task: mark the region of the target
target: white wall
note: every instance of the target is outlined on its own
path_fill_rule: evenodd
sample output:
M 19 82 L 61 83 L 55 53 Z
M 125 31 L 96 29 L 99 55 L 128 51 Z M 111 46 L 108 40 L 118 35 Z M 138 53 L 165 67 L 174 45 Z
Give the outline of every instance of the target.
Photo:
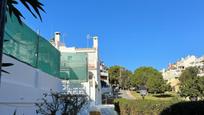
M 93 85 L 90 86 L 91 92 L 90 90 L 91 94 L 90 96 L 92 100 L 93 98 L 95 102 L 94 104 L 98 105 L 102 103 L 101 89 L 100 78 L 100 70 L 99 59 L 98 52 L 97 50 L 94 52 L 88 52 L 88 70 L 93 73 L 93 77 L 91 81 Z M 98 87 L 95 87 L 96 86 Z
M 3 56 L 3 62 L 11 63 L 15 64 L 14 65 L 3 69 L 9 72 L 11 74 L 2 73 L 1 83 L 0 88 L 0 114 L 3 115 L 12 115 L 15 109 L 17 110 L 17 115 L 23 115 L 21 114 L 30 115 L 36 115 L 35 111 L 36 109 L 34 105 L 37 101 L 37 99 L 39 99 L 43 97 L 43 93 L 50 92 L 50 89 L 61 92 L 62 91 L 62 87 L 61 80 L 50 75 L 46 73 L 32 67 L 26 64 L 16 60 L 8 56 L 4 55 Z
M 88 90 L 85 92 L 90 92 L 86 94 L 89 94 L 90 98 L 93 102 L 90 104 L 94 105 L 98 105 L 102 103 L 101 91 L 100 76 L 100 70 L 99 59 L 98 50 L 95 48 L 79 48 L 69 47 L 71 48 L 64 47 L 60 47 L 60 52 L 78 53 L 83 52 L 84 54 L 84 52 L 88 54 L 88 71 L 93 73 L 93 78 L 90 80 L 89 78 L 89 83 L 87 85 L 83 85 L 87 88 L 84 89 Z M 96 83 L 98 87 L 96 89 Z

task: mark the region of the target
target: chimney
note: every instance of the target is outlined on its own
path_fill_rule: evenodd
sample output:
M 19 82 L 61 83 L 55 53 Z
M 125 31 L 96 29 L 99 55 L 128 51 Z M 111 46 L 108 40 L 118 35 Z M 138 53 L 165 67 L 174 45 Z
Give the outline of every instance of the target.
M 98 48 L 98 36 L 94 36 L 93 39 L 93 48 L 99 49 Z
M 60 43 L 60 32 L 55 32 L 55 39 L 54 37 L 55 46 L 58 50 L 59 49 Z

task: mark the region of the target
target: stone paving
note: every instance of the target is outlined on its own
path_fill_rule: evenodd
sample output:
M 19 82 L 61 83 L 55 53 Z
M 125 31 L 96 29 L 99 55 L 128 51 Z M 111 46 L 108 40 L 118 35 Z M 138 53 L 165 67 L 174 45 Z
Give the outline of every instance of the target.
M 134 100 L 135 98 L 130 92 L 129 90 L 120 90 L 119 95 L 119 97 L 131 100 Z

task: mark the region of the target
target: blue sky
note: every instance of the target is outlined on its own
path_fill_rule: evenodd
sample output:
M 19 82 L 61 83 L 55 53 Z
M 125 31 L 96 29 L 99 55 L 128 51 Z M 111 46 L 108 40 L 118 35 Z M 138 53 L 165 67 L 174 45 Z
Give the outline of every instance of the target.
M 166 67 L 169 62 L 174 62 L 184 56 L 191 54 L 198 56 L 204 55 L 204 0 L 57 0 L 40 0 L 45 6 L 46 14 L 43 14 L 43 23 L 35 19 L 27 12 L 19 6 L 26 18 L 25 22 L 34 30 L 40 29 L 41 35 L 48 39 L 50 39 L 55 31 L 59 31 L 62 33 L 63 41 L 69 46 L 86 47 L 86 37 L 88 33 L 92 35 L 99 35 L 100 55 L 101 57 L 108 66 L 115 65 L 120 65 L 124 66 L 132 71 L 141 66 L 152 66 L 158 69 Z

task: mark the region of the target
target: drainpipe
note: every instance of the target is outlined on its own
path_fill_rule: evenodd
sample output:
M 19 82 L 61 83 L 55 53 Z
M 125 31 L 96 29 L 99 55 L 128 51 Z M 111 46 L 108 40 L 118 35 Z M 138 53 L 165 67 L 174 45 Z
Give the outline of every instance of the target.
M 0 0 L 0 71 L 2 67 L 2 60 L 3 46 L 3 39 L 4 35 L 5 21 L 6 15 L 5 17 L 6 9 L 6 5 L 7 1 L 5 0 Z M 1 70 L 0 72 L 0 86 L 1 84 Z

